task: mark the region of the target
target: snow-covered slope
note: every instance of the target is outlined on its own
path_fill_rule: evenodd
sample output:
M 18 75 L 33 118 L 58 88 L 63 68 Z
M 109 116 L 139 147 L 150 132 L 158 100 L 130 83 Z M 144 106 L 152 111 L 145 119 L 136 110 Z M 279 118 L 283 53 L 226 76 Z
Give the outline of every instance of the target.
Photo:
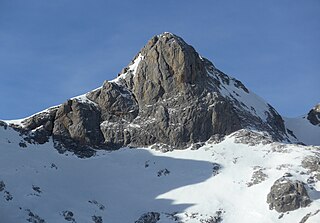
M 295 118 L 284 118 L 285 124 L 288 129 L 292 131 L 294 135 L 298 138 L 299 141 L 307 145 L 320 145 L 320 126 L 314 125 L 312 125 L 305 115 L 301 117 Z
M 309 196 L 313 201 L 308 207 L 282 214 L 268 208 L 267 196 L 274 181 L 285 175 L 292 174 L 291 178 L 306 182 L 312 177 L 301 165 L 302 160 L 307 156 L 318 154 L 320 148 L 274 143 L 264 145 L 260 144 L 253 146 L 234 142 L 239 140 L 237 134 L 231 135 L 219 144 L 207 144 L 197 150 L 181 150 L 164 153 L 147 148 L 133 149 L 125 148 L 112 152 L 100 151 L 93 157 L 86 159 L 80 159 L 71 153 L 59 154 L 53 147 L 52 141 L 43 145 L 25 144 L 19 134 L 10 128 L 0 127 L 0 208 L 1 223 L 44 222 L 90 222 L 125 223 L 135 222 L 145 213 L 152 212 L 161 214 L 158 223 L 183 222 L 189 223 L 220 222 L 230 223 L 239 222 L 253 223 L 292 222 L 298 222 L 309 213 L 308 223 L 320 222 L 320 214 L 316 211 L 320 209 L 320 182 L 310 182 L 306 186 Z

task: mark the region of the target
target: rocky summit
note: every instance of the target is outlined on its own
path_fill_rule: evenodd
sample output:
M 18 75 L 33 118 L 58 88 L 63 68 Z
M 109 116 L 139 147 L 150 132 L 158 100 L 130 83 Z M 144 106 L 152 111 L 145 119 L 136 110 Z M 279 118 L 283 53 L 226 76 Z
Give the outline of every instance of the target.
M 218 140 L 227 135 L 241 129 L 250 129 L 267 132 L 273 139 L 279 141 L 288 140 L 287 130 L 284 125 L 284 121 L 274 108 L 250 91 L 239 81 L 225 74 L 216 68 L 213 63 L 198 54 L 193 47 L 187 44 L 182 38 L 170 33 L 163 33 L 152 38 L 134 58 L 130 64 L 119 73 L 117 78 L 111 81 L 105 81 L 102 87 L 77 97 L 73 98 L 58 106 L 51 108 L 25 119 L 18 125 L 10 125 L 23 134 L 28 142 L 35 143 L 46 143 L 51 136 L 54 140 L 56 147 L 61 152 L 68 150 L 80 155 L 91 155 L 94 149 L 114 150 L 125 146 L 134 147 L 154 145 L 154 148 L 165 150 L 182 149 L 192 146 L 197 147 L 209 139 Z

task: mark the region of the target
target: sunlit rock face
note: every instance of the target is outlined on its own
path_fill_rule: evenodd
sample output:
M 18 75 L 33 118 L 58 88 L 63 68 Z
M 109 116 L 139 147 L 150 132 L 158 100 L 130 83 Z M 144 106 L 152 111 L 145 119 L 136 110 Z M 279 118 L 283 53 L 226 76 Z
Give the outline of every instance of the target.
M 123 69 L 116 79 L 104 82 L 103 86 L 86 94 L 71 99 L 61 105 L 47 110 L 23 121 L 21 126 L 14 126 L 25 134 L 31 142 L 45 143 L 52 136 L 55 141 L 55 145 L 60 149 L 85 151 L 93 148 L 100 149 L 116 149 L 126 146 L 133 147 L 155 145 L 169 150 L 186 148 L 195 143 L 202 143 L 213 137 L 217 139 L 241 129 L 252 129 L 266 132 L 275 140 L 281 141 L 287 138 L 286 132 L 282 118 L 268 103 L 250 91 L 239 81 L 225 74 L 219 70 L 208 60 L 200 56 L 193 47 L 187 44 L 182 38 L 170 33 L 163 33 L 152 38 L 141 50 L 127 67 Z

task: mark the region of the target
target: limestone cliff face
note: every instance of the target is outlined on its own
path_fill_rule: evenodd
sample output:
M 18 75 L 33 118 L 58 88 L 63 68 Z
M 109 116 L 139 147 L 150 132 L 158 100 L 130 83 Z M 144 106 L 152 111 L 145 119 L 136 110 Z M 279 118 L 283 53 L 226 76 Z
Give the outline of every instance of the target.
M 152 38 L 127 67 L 123 69 L 117 78 L 112 81 L 105 81 L 102 87 L 86 94 L 69 100 L 61 105 L 36 115 L 24 121 L 23 127 L 19 127 L 28 137 L 30 141 L 35 141 L 42 143 L 52 136 L 60 148 L 85 151 L 92 148 L 115 149 L 125 146 L 133 147 L 155 145 L 169 149 L 182 149 L 196 143 L 202 143 L 213 137 L 217 138 L 226 135 L 243 128 L 259 130 L 268 132 L 275 140 L 282 140 L 286 138 L 285 128 L 281 117 L 272 107 L 246 88 L 241 82 L 228 76 L 219 70 L 209 61 L 201 56 L 181 38 L 171 33 L 165 33 Z M 42 134 L 37 133 L 38 129 L 43 129 Z
M 101 114 L 99 109 L 95 105 L 88 103 L 81 103 L 76 100 L 69 100 L 60 106 L 57 111 L 53 125 L 52 135 L 54 136 L 54 139 L 59 141 L 66 145 L 77 147 L 79 145 L 92 145 L 97 146 L 102 145 L 103 139 L 102 133 L 99 127 L 101 120 Z
M 141 51 L 141 54 L 144 58 L 139 65 L 136 75 L 133 78 L 133 85 L 132 90 L 140 104 L 153 104 L 164 98 L 169 98 L 173 95 L 182 94 L 188 95 L 192 93 L 199 95 L 207 85 L 207 74 L 205 64 L 200 58 L 197 52 L 190 46 L 185 43 L 182 39 L 171 34 L 166 34 L 153 37 Z

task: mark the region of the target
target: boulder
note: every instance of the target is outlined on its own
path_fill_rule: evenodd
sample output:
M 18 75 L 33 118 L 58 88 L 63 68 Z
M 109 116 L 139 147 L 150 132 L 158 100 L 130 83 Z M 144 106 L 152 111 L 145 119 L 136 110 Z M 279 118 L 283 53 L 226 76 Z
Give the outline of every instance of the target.
M 278 212 L 283 212 L 292 211 L 297 209 L 301 207 L 305 207 L 312 202 L 306 190 L 305 185 L 303 182 L 296 180 L 292 180 L 286 177 L 282 177 L 276 181 L 271 188 L 271 190 L 267 197 L 267 202 L 269 205 L 270 210 L 274 209 Z

